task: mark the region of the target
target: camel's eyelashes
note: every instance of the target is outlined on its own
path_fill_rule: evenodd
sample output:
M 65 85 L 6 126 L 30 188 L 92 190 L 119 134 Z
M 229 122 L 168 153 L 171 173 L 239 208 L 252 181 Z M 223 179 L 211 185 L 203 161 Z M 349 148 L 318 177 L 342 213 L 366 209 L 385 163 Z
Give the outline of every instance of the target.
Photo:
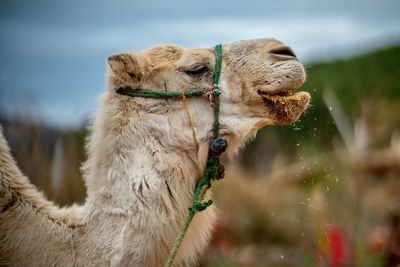
M 206 66 L 202 66 L 188 70 L 183 71 L 188 75 L 194 77 L 196 77 L 204 74 L 208 72 L 209 72 L 209 68 Z
M 137 75 L 136 74 L 131 72 L 127 72 L 127 73 L 130 77 L 135 79 L 136 77 L 137 79 Z

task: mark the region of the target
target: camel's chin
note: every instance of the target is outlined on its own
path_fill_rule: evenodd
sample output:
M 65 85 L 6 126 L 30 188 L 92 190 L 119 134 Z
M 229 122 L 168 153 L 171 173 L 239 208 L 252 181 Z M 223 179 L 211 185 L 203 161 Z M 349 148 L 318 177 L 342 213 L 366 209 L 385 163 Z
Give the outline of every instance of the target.
M 267 107 L 266 115 L 277 125 L 294 123 L 299 117 L 307 108 L 309 105 L 311 97 L 308 92 L 300 92 L 296 93 L 292 93 L 275 95 L 265 94 L 259 94 L 262 96 L 266 109 Z

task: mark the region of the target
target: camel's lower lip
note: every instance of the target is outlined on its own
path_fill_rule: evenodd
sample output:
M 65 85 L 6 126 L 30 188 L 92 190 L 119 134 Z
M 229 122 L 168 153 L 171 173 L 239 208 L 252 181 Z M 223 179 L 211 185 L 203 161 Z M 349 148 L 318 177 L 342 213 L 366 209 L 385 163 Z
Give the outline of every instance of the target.
M 269 116 L 273 116 L 274 121 L 278 124 L 289 124 L 295 122 L 299 117 L 307 108 L 309 105 L 311 97 L 308 92 L 301 92 L 293 93 L 293 91 L 282 91 L 281 93 L 272 95 L 267 93 L 259 93 L 262 97 L 265 105 L 268 109 Z

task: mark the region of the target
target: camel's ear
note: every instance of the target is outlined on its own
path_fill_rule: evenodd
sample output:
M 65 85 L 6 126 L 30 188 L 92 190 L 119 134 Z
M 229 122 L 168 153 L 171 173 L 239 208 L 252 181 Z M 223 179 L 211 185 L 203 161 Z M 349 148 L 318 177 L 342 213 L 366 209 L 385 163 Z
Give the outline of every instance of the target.
M 138 84 L 146 77 L 150 70 L 150 63 L 149 59 L 145 56 L 139 53 L 129 52 L 123 52 L 125 53 L 120 53 L 110 56 L 107 61 L 111 71 L 112 76 L 117 80 L 125 81 L 130 84 Z

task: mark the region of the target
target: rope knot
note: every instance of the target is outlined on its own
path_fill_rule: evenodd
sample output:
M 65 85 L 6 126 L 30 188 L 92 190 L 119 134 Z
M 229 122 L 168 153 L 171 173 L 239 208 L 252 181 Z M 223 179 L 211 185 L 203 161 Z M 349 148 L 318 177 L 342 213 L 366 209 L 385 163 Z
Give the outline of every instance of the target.
M 203 95 L 208 98 L 210 103 L 213 108 L 214 106 L 216 97 L 218 97 L 221 93 L 220 89 L 219 89 L 218 85 L 213 85 L 213 87 L 211 88 L 205 93 Z
M 194 213 L 199 212 L 204 210 L 209 206 L 213 204 L 213 202 L 211 199 L 206 202 L 196 202 L 192 204 L 189 208 L 189 210 L 193 211 Z
M 213 96 L 217 97 L 221 94 L 218 84 L 213 84 L 213 87 L 212 92 Z
M 223 153 L 224 153 L 227 147 L 228 143 L 226 139 L 220 138 L 215 138 L 212 143 L 210 147 L 210 151 L 211 151 L 213 155 L 218 156 L 219 156 Z

